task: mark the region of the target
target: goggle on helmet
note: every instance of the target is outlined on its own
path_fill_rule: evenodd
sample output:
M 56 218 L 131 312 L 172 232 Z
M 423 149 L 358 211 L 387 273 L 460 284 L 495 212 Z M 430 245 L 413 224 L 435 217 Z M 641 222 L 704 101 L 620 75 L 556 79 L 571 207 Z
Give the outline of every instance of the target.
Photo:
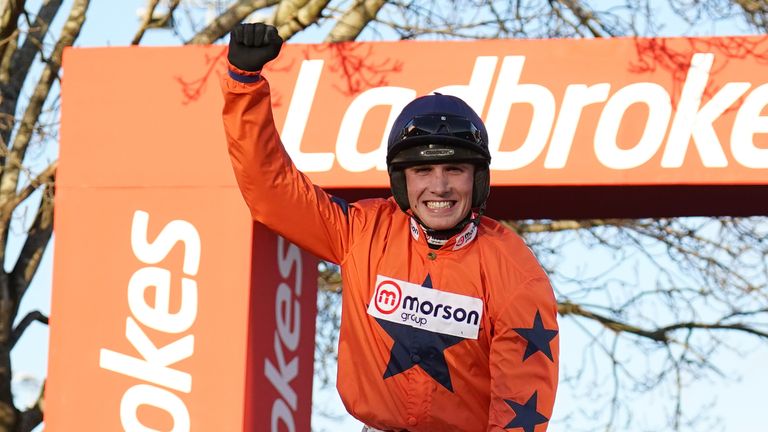
M 403 211 L 410 209 L 404 172 L 404 168 L 417 165 L 451 162 L 456 163 L 471 163 L 475 165 L 472 204 L 472 208 L 484 208 L 490 191 L 490 181 L 489 166 L 491 158 L 488 148 L 487 132 L 481 119 L 464 101 L 454 96 L 438 94 L 434 94 L 418 98 L 406 105 L 394 122 L 389 137 L 386 157 L 391 189 L 395 200 Z

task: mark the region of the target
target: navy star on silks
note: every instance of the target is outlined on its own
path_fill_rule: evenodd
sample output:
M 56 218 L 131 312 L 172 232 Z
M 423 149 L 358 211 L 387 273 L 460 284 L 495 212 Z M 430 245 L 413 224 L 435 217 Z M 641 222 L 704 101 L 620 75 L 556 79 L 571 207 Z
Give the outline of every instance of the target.
M 512 328 L 527 341 L 526 349 L 523 358 L 524 361 L 537 352 L 541 352 L 548 357 L 550 361 L 554 361 L 550 347 L 550 343 L 559 331 L 544 328 L 541 316 L 537 309 L 532 328 Z
M 376 318 L 376 320 L 394 341 L 390 353 L 390 358 L 383 376 L 384 379 L 396 375 L 413 367 L 418 366 L 445 388 L 453 392 L 450 375 L 444 355 L 444 350 L 464 340 L 464 338 L 455 336 L 437 333 L 410 326 Z M 431 276 L 428 274 L 422 286 L 428 289 L 432 288 Z
M 505 427 L 505 429 L 514 428 L 521 428 L 525 432 L 534 432 L 536 425 L 544 423 L 550 420 L 537 411 L 537 392 L 535 391 L 525 404 L 520 404 L 514 401 L 504 399 L 504 402 L 515 412 L 515 416 Z

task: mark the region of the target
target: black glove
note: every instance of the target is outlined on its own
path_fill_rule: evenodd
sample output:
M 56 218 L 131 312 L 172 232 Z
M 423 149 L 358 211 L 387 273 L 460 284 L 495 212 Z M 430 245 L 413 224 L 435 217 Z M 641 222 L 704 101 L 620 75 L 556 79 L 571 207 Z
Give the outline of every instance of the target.
M 274 26 L 261 23 L 255 23 L 251 24 L 238 24 L 231 33 L 229 46 L 228 57 L 229 62 L 234 66 L 244 71 L 255 72 L 260 71 L 266 63 L 276 58 L 280 51 L 283 41 Z

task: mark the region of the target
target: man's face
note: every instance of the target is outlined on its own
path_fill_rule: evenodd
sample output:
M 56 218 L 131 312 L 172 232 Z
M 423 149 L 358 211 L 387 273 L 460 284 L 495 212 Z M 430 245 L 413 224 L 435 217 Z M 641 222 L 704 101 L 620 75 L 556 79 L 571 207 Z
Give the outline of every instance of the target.
M 474 174 L 474 165 L 465 163 L 420 165 L 404 169 L 410 207 L 413 212 L 427 227 L 437 230 L 443 230 L 453 228 L 470 212 L 471 208 Z

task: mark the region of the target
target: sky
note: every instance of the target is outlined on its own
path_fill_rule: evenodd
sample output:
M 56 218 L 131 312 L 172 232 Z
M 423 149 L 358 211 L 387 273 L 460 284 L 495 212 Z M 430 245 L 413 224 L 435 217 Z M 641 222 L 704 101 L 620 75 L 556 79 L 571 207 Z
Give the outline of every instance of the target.
M 724 365 L 725 379 L 695 383 L 686 394 L 686 403 L 703 406 L 715 395 L 719 402 L 708 412 L 722 419 L 721 425 L 711 431 L 731 432 L 753 430 L 764 423 L 764 389 L 768 387 L 768 374 L 763 372 L 768 361 L 768 348 L 752 339 L 738 339 L 737 343 L 746 350 L 744 355 L 726 355 L 719 362 Z M 89 8 L 88 18 L 76 46 L 123 46 L 129 44 L 138 24 L 137 11 L 147 3 L 142 0 L 130 0 L 118 1 L 94 0 Z M 22 396 L 19 403 L 25 403 L 37 389 L 36 385 L 46 376 L 48 327 L 33 323 L 18 343 L 12 355 L 14 370 L 14 384 Z M 345 413 L 334 386 L 323 389 L 317 388 L 314 397 L 316 407 L 333 415 L 333 419 L 319 415 L 313 416 L 313 429 L 317 431 L 340 432 L 358 432 L 362 425 Z M 50 311 L 50 296 L 52 260 L 56 248 L 49 246 L 29 291 L 22 302 L 19 318 L 31 310 L 39 310 L 47 315 Z M 567 371 L 573 359 L 578 358 L 585 342 L 575 326 L 564 318 L 561 322 L 561 366 Z M 555 408 L 555 413 L 563 413 L 578 406 L 584 401 L 576 394 L 562 385 Z M 165 30 L 147 32 L 145 45 L 177 45 L 177 41 Z M 666 401 L 647 400 L 647 416 L 652 417 L 664 411 Z M 563 419 L 553 418 L 549 430 L 553 432 L 566 432 Z M 56 149 L 39 156 L 41 163 L 56 157 Z M 10 246 L 9 255 L 17 254 L 21 243 L 17 241 Z M 309 34 L 296 41 L 302 43 L 312 39 Z M 62 14 L 71 5 L 71 1 L 65 1 Z M 735 29 L 731 34 L 742 33 L 741 29 Z M 575 266 L 581 264 L 575 260 L 570 264 Z

